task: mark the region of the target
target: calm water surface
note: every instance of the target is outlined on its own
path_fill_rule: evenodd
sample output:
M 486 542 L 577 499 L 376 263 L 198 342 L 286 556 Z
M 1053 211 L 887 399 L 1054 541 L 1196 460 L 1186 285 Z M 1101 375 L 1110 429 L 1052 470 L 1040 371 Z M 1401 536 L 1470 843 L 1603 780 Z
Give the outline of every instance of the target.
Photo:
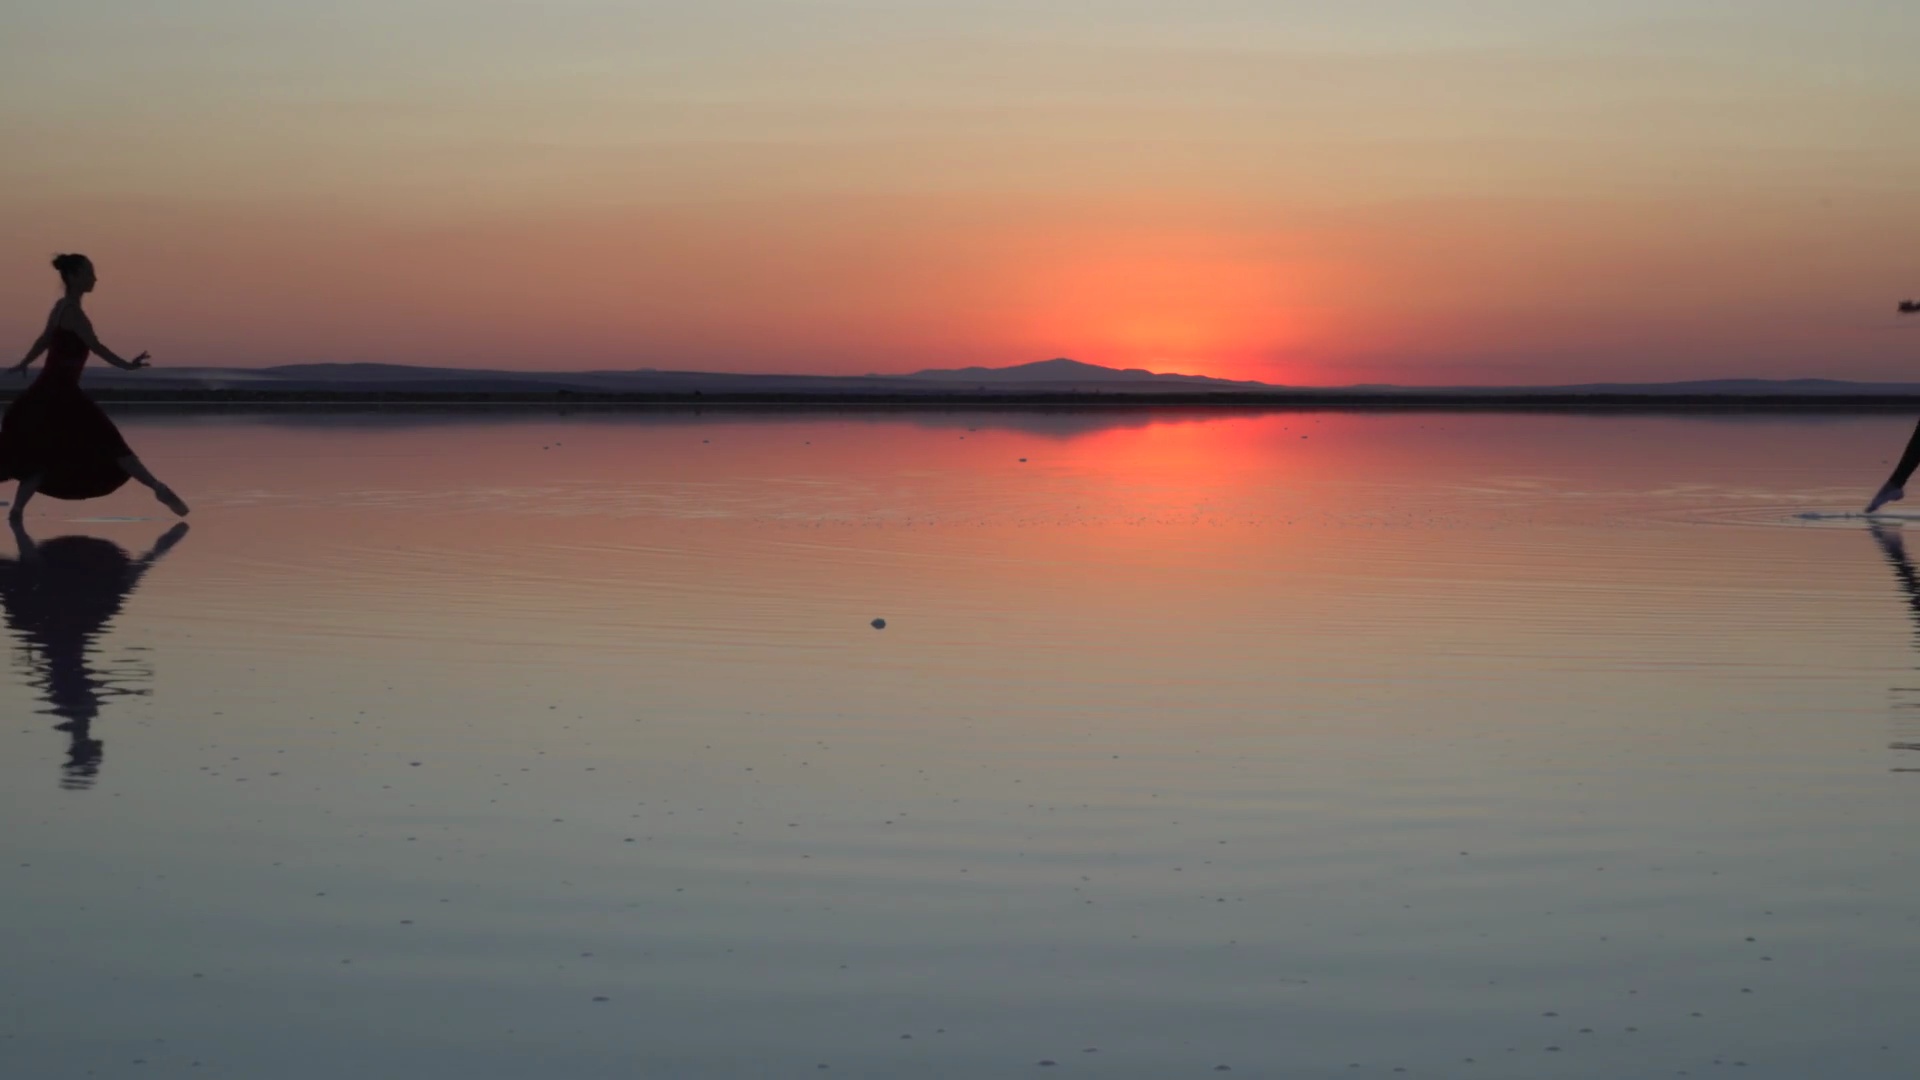
M 1907 435 L 1904 418 L 1786 418 L 962 412 L 950 413 L 125 419 L 128 438 L 197 508 L 184 536 L 133 490 L 93 504 L 34 503 L 35 559 L 0 561 L 10 657 L 0 691 L 0 1076 L 390 1077 L 1179 1076 L 1911 1076 L 1920 975 L 1920 591 L 1899 524 L 1830 517 L 1862 503 Z

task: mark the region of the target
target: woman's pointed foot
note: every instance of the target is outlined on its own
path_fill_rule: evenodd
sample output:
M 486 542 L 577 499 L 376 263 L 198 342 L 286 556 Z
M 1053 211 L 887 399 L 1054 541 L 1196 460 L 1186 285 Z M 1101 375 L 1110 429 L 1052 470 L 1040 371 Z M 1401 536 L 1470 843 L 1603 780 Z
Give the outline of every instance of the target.
M 164 505 L 178 516 L 183 517 L 187 516 L 190 511 L 188 505 L 170 488 L 163 485 L 155 489 L 156 498 Z
M 1879 490 L 1867 506 L 1864 512 L 1869 514 L 1873 513 L 1887 503 L 1903 499 L 1905 494 L 1903 487 L 1888 482 Z

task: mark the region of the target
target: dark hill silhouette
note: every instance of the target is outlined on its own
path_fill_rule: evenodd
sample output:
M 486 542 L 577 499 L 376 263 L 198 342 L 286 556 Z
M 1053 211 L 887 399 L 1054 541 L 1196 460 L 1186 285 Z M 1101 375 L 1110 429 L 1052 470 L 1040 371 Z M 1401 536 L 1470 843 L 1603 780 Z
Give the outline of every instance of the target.
M 1274 384 L 1173 373 L 1159 373 L 1137 368 L 1116 369 L 1065 358 L 1056 358 L 1009 367 L 993 368 L 979 366 L 956 369 L 933 369 L 916 372 L 909 377 L 920 380 L 968 383 L 1037 383 L 1077 385 L 1112 382 L 1173 384 L 1191 386 L 1243 387 L 1266 387 Z

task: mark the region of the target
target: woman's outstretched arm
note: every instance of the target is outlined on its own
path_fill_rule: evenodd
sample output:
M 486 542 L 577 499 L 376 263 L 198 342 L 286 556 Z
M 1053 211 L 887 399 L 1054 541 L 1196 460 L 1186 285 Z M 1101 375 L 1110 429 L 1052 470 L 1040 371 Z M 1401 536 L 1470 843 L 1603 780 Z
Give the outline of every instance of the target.
M 49 340 L 49 334 L 44 331 L 33 344 L 24 358 L 9 370 L 24 374 L 38 357 L 46 350 Z
M 143 352 L 132 360 L 123 359 L 98 340 L 90 321 L 83 312 L 76 310 L 68 320 L 68 327 L 81 337 L 88 346 L 91 352 L 117 367 L 130 370 L 146 367 L 147 353 Z

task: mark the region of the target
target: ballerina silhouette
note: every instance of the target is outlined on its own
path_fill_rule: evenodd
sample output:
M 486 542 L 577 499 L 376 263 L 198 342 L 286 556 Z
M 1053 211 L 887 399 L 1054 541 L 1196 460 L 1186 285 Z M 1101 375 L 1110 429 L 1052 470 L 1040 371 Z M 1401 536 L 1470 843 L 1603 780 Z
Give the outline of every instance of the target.
M 126 683 L 150 676 L 149 672 L 123 669 L 106 673 L 90 664 L 93 645 L 148 569 L 185 536 L 189 526 L 182 521 L 161 536 L 146 555 L 135 560 L 116 543 L 99 537 L 70 535 L 37 544 L 18 521 L 11 524 L 19 555 L 15 560 L 0 559 L 0 612 L 25 651 L 30 682 L 47 704 L 40 712 L 61 719 L 54 729 L 67 733 L 70 738 L 61 786 L 73 790 L 89 788 L 100 769 L 104 744 L 90 733 L 106 696 L 143 695 L 149 691 Z
M 118 367 L 134 371 L 148 366 L 146 353 L 125 361 L 99 341 L 82 307 L 82 298 L 98 283 L 92 262 L 84 255 L 64 254 L 52 260 L 66 291 L 51 311 L 46 329 L 12 371 L 24 374 L 43 351 L 48 361 L 37 379 L 13 401 L 0 420 L 0 478 L 20 481 L 9 518 L 19 523 L 26 505 L 38 491 L 60 499 L 88 499 L 112 493 L 130 478 L 145 484 L 175 515 L 186 516 L 189 506 L 147 470 L 105 413 L 80 389 L 80 376 L 89 352 Z

